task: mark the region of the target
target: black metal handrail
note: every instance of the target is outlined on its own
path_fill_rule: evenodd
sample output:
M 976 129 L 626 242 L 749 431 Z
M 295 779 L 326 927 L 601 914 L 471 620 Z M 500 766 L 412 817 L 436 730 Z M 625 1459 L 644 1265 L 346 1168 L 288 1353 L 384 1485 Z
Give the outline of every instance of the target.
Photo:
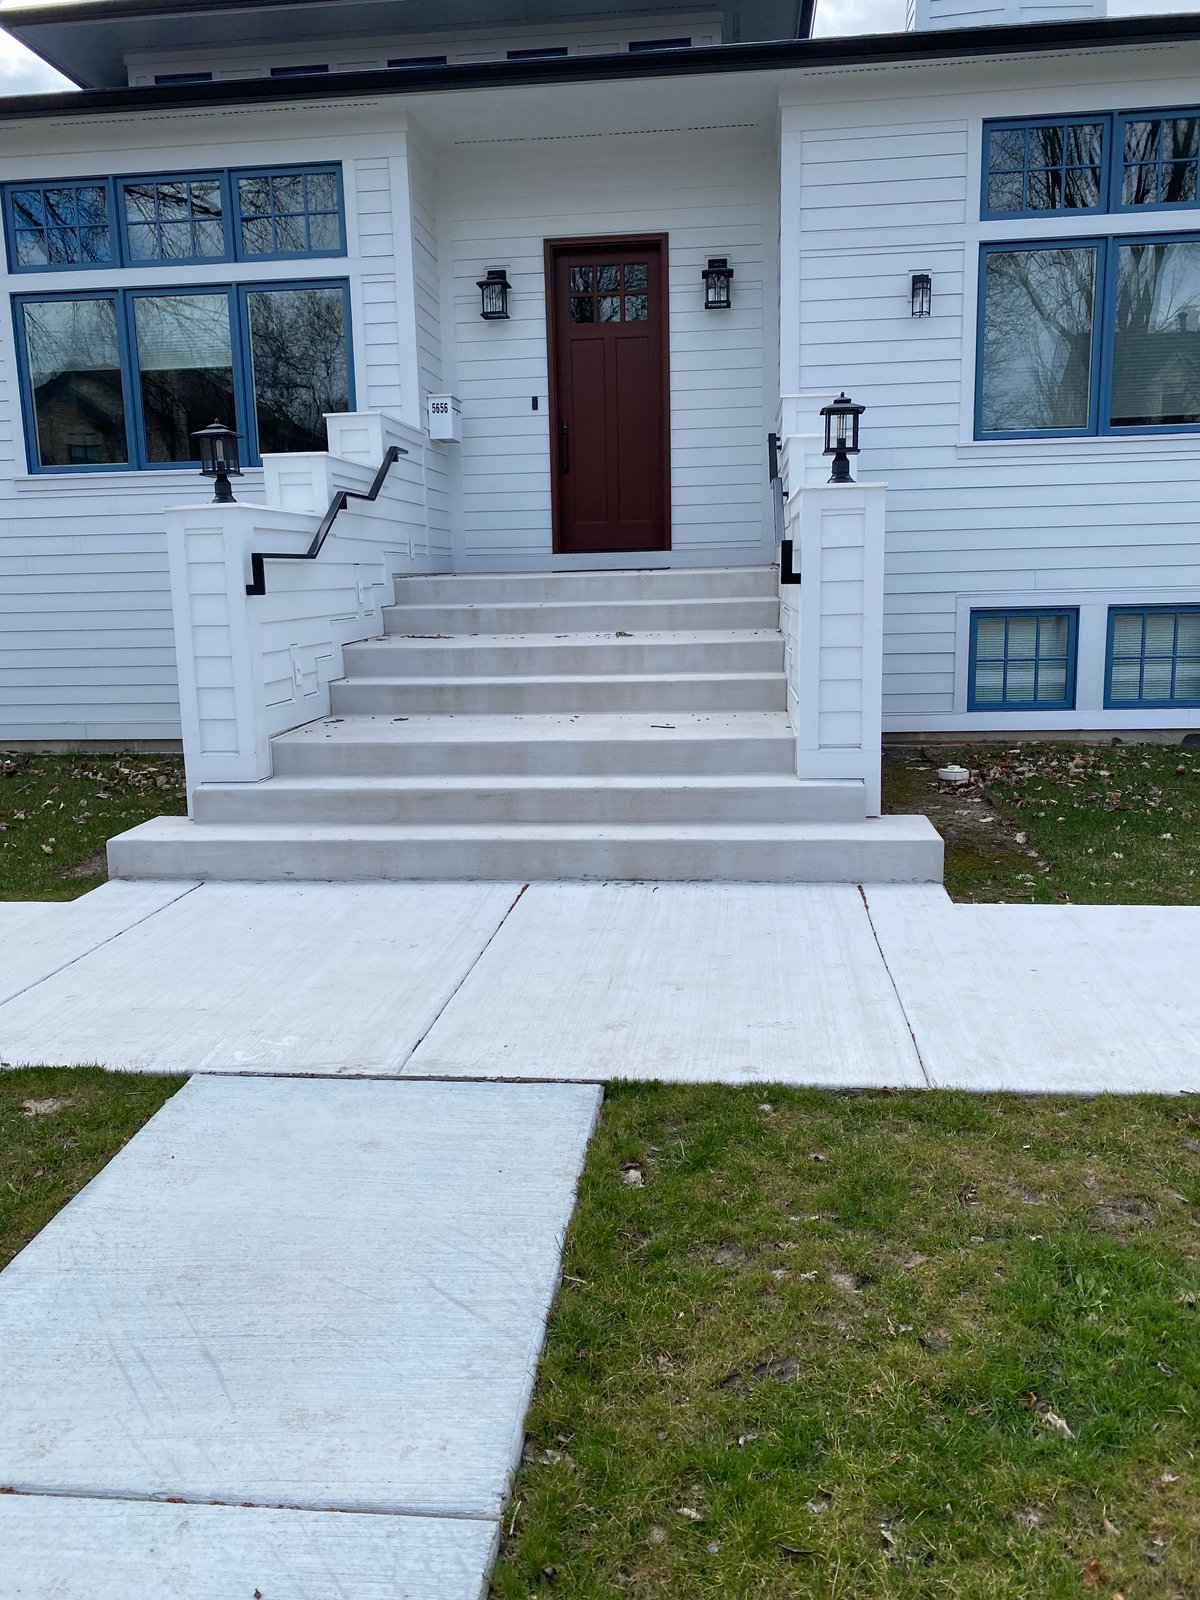
M 364 492 L 343 489 L 336 492 L 309 548 L 302 552 L 251 552 L 252 581 L 245 586 L 248 596 L 258 596 L 266 594 L 265 565 L 266 560 L 311 560 L 316 559 L 337 518 L 352 498 L 372 502 L 377 500 L 391 467 L 399 458 L 408 454 L 407 450 L 395 445 L 388 447 L 368 491 Z
M 793 566 L 793 541 L 785 536 L 785 500 L 781 475 L 779 469 L 779 436 L 773 431 L 767 435 L 769 480 L 771 485 L 775 534 L 779 547 L 780 581 L 782 585 L 797 585 L 801 583 L 801 575 Z

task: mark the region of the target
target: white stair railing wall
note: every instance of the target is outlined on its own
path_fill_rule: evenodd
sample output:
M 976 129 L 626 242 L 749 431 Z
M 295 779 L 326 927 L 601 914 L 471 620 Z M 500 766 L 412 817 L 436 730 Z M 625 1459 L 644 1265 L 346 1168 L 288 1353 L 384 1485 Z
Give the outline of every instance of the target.
M 885 485 L 876 483 L 829 484 L 829 464 L 818 429 L 820 409 L 834 397 L 829 395 L 784 396 L 780 411 L 780 469 L 786 490 L 784 536 L 792 541 L 794 569 L 802 581 L 780 586 L 789 708 L 796 735 L 796 772 L 800 778 L 862 780 L 868 817 L 881 814 L 881 738 Z
M 329 714 L 329 682 L 343 676 L 342 646 L 383 634 L 382 607 L 392 603 L 396 575 L 449 572 L 452 548 L 444 514 L 445 447 L 431 444 L 426 434 L 383 412 L 328 416 L 329 452 L 264 457 L 264 501 L 177 507 L 167 511 L 168 550 L 188 795 L 204 782 L 264 780 L 271 772 L 270 741 L 275 735 Z M 313 559 L 266 562 L 267 593 L 248 596 L 252 551 L 306 552 L 337 490 L 365 493 L 390 445 L 405 451 L 390 469 L 376 502 L 353 499 L 337 518 L 319 555 Z

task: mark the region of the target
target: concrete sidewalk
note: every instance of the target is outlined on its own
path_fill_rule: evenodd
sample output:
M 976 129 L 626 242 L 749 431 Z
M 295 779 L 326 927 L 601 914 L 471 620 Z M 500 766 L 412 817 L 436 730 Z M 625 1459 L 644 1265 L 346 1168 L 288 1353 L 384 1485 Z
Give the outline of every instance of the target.
M 600 1081 L 626 1076 L 690 1081 L 775 1081 L 843 1087 L 920 1085 L 1078 1092 L 1200 1090 L 1200 1010 L 1193 993 L 1200 964 L 1200 908 L 955 906 L 940 888 L 714 884 L 112 884 L 64 907 L 0 906 L 0 1063 L 81 1063 L 164 1071 Z

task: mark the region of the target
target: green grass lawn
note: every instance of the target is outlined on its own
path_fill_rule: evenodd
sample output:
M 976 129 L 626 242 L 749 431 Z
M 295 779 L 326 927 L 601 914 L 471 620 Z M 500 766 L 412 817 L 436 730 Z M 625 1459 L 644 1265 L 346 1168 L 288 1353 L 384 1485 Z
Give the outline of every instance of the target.
M 160 814 L 184 814 L 186 806 L 182 758 L 175 756 L 42 755 L 0 751 L 0 900 L 55 900 L 75 898 L 106 880 L 105 845 L 110 837 Z
M 892 812 L 921 811 L 929 815 L 947 842 L 945 884 L 954 899 L 980 901 L 1200 904 L 1200 749 L 1142 745 L 1025 744 L 1019 745 L 932 746 L 921 756 L 884 762 L 885 809 Z M 953 763 L 968 767 L 974 778 L 970 786 L 952 790 L 937 782 L 936 767 Z
M 92 1068 L 20 1068 L 0 1072 L 0 1269 L 94 1176 L 185 1081 L 184 1077 L 111 1073 Z
M 1148 1600 L 1200 1595 L 1200 1099 L 1070 1100 L 923 1093 L 838 1095 L 785 1089 L 612 1087 L 586 1167 L 494 1584 L 495 1597 L 662 1597 L 667 1600 L 1013 1600 L 1094 1594 Z

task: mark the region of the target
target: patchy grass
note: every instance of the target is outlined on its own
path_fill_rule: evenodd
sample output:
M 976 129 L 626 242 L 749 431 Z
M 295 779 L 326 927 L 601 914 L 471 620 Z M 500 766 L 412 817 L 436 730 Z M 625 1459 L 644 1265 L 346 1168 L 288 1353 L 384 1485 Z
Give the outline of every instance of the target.
M 96 1068 L 21 1068 L 0 1072 L 0 1269 L 80 1190 L 187 1080 L 182 1077 L 109 1073 Z
M 947 841 L 945 887 L 957 900 L 1097 903 L 1200 904 L 1200 750 L 1175 746 L 1016 745 L 931 747 L 920 757 L 885 761 L 885 810 L 927 813 Z M 936 768 L 954 762 L 970 769 L 973 782 L 956 789 L 937 783 Z
M 495 1597 L 687 1597 L 693 1600 L 1000 1600 L 1097 1595 L 1159 1600 L 1200 1595 L 1200 1098 L 1067 1100 L 931 1093 L 838 1095 L 778 1088 L 613 1087 L 586 1166 L 493 1590 Z
M 170 755 L 147 756 L 43 755 L 0 751 L 0 900 L 70 900 L 106 881 L 105 845 L 110 837 L 157 815 L 186 812 L 182 758 Z

